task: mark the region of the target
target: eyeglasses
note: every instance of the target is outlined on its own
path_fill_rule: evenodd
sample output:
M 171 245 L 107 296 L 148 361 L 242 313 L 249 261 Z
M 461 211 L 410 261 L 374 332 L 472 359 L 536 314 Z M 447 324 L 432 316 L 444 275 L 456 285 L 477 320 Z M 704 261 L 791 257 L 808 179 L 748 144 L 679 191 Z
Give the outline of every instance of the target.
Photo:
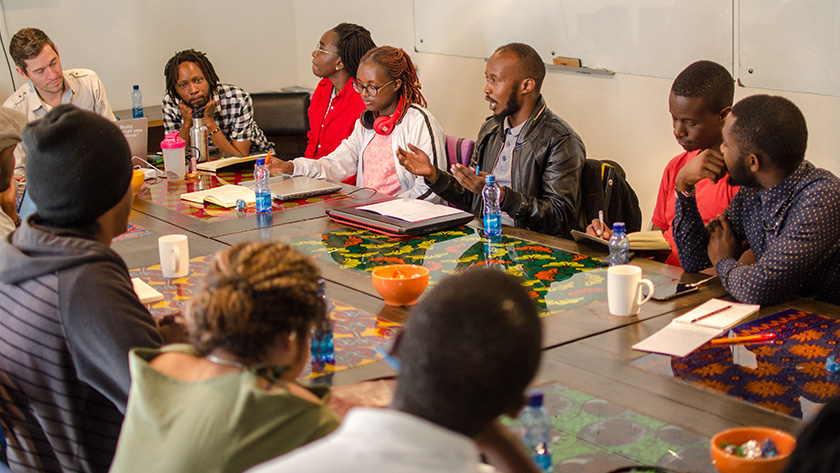
M 338 55 L 338 53 L 321 49 L 321 45 L 322 44 L 318 43 L 315 48 L 314 51 L 319 54 L 323 53 L 324 54 L 331 54 Z
M 176 87 L 180 90 L 184 91 L 188 88 L 190 83 L 191 83 L 197 86 L 201 85 L 205 80 L 203 77 L 195 77 L 190 81 L 186 81 L 176 84 Z
M 394 79 L 385 84 L 378 86 L 371 85 L 363 86 L 360 82 L 356 81 L 353 82 L 353 88 L 360 94 L 365 90 L 369 96 L 374 97 L 378 94 L 378 90 L 396 81 L 396 79 Z

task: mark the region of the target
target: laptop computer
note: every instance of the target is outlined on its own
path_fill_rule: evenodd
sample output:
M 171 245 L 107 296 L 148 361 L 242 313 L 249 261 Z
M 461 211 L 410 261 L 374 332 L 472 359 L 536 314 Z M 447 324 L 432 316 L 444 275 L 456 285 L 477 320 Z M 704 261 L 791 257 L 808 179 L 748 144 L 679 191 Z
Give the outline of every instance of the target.
M 131 153 L 133 157 L 140 157 L 145 161 L 147 157 L 148 143 L 148 118 L 142 117 L 140 118 L 124 119 L 116 122 L 128 142 Z
M 284 201 L 297 199 L 336 192 L 342 188 L 342 185 L 332 183 L 327 181 L 301 176 L 282 175 L 270 178 L 269 185 L 273 199 Z M 245 186 L 253 189 L 256 182 L 248 182 Z

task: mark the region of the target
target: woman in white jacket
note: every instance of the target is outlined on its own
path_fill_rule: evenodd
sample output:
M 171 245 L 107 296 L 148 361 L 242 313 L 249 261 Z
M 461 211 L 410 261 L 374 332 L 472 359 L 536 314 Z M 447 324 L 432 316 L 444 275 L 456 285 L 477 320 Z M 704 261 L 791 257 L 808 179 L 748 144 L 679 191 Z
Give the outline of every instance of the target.
M 371 188 L 390 195 L 435 201 L 439 200 L 426 184 L 424 178 L 413 175 L 400 165 L 397 155 L 399 149 L 408 149 L 408 143 L 418 147 L 430 156 L 434 165 L 441 169 L 447 169 L 444 131 L 435 118 L 424 108 L 426 104 L 414 66 L 408 54 L 401 49 L 385 46 L 370 50 L 361 60 L 354 85 L 364 101 L 366 109 L 355 125 L 352 133 L 332 153 L 317 160 L 298 158 L 285 162 L 274 157 L 269 163 L 269 169 L 274 172 L 328 179 L 337 182 L 357 174 L 356 186 Z

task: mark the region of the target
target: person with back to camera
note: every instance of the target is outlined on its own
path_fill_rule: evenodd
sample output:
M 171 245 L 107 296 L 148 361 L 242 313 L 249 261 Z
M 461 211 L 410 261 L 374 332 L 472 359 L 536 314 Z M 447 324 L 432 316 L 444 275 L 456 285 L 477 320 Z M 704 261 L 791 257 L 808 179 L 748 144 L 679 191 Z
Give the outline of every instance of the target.
M 37 208 L 10 236 L 0 241 L 0 364 L 0 423 L 7 439 L 9 463 L 16 472 L 43 471 L 106 472 L 113 457 L 126 406 L 130 383 L 128 352 L 133 347 L 158 347 L 163 342 L 154 320 L 135 294 L 125 262 L 110 246 L 113 238 L 126 231 L 134 193 L 130 185 L 132 173 L 130 149 L 120 129 L 106 118 L 70 105 L 60 105 L 24 128 L 22 137 L 28 153 L 27 192 Z
M 426 103 L 422 94 L 414 65 L 405 50 L 384 46 L 369 51 L 361 60 L 353 86 L 361 96 L 366 108 L 350 136 L 331 153 L 317 160 L 298 158 L 287 162 L 273 157 L 268 165 L 272 172 L 323 178 L 333 181 L 341 181 L 356 173 L 356 186 L 372 188 L 388 195 L 437 201 L 437 197 L 429 188 L 422 177 L 414 176 L 400 164 L 397 157 L 398 149 L 413 145 L 432 156 L 436 165 L 443 166 L 446 162 L 444 131 L 435 118 L 424 108 Z
M 344 139 L 350 136 L 356 122 L 365 108 L 365 104 L 353 85 L 361 59 L 371 49 L 376 47 L 367 29 L 351 23 L 342 23 L 323 33 L 312 55 L 312 72 L 321 79 L 313 92 L 308 114 L 310 128 L 307 137 L 307 146 L 303 157 L 317 160 L 333 152 Z M 355 174 L 343 181 L 348 184 L 356 184 Z
M 350 410 L 338 430 L 323 439 L 248 471 L 255 473 L 305 472 L 314 473 L 329 472 L 472 473 L 495 471 L 526 473 L 539 471 L 520 442 L 498 419 L 502 414 L 515 415 L 525 403 L 524 391 L 536 373 L 541 355 L 541 325 L 535 304 L 517 279 L 502 272 L 483 269 L 474 269 L 445 278 L 412 308 L 405 328 L 395 343 L 393 351 L 401 366 L 391 407 L 384 409 L 357 408 Z M 479 464 L 479 451 L 485 455 L 490 465 Z
M 126 415 L 111 472 L 240 472 L 258 463 L 280 455 L 327 434 L 337 427 L 340 418 L 323 404 L 328 391 L 324 388 L 305 388 L 295 382 L 309 356 L 309 334 L 313 325 L 326 316 L 326 307 L 318 292 L 318 272 L 312 262 L 287 245 L 275 242 L 254 242 L 240 245 L 218 252 L 198 294 L 189 303 L 187 318 L 192 345 L 171 345 L 161 349 L 136 349 L 130 355 L 132 383 Z

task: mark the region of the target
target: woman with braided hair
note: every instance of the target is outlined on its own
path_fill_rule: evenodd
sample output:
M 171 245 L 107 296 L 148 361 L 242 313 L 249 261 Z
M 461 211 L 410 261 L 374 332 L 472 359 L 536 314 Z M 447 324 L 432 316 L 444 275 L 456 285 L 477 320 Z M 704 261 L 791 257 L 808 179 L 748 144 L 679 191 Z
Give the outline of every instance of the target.
M 133 349 L 130 354 L 132 382 L 127 410 L 111 472 L 167 471 L 238 472 L 324 436 L 338 426 L 339 417 L 323 404 L 327 389 L 305 388 L 295 382 L 308 358 L 309 334 L 312 326 L 326 316 L 326 307 L 318 292 L 318 271 L 309 260 L 287 245 L 275 242 L 256 242 L 239 245 L 219 252 L 199 292 L 191 301 L 187 311 L 187 321 L 192 345 L 170 345 L 161 349 Z
M 366 108 L 354 126 L 353 132 L 331 153 L 318 160 L 299 158 L 287 162 L 274 158 L 269 164 L 270 171 L 340 181 L 356 174 L 356 185 L 394 196 L 439 201 L 438 197 L 430 190 L 424 179 L 408 172 L 398 161 L 397 154 L 400 149 L 408 149 L 409 144 L 418 147 L 431 157 L 433 164 L 442 169 L 447 168 L 444 131 L 435 118 L 424 108 L 426 104 L 413 62 L 404 50 L 388 46 L 384 46 L 368 51 L 360 62 L 353 86 L 361 96 Z

